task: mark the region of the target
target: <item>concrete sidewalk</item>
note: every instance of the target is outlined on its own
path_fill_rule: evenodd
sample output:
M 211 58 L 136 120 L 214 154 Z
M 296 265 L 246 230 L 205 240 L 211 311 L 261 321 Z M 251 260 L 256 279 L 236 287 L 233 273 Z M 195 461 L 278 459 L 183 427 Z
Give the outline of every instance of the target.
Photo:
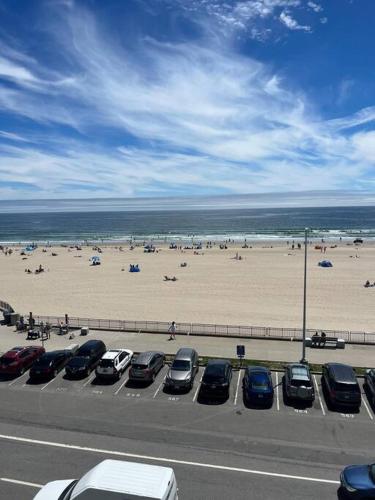
M 236 357 L 236 345 L 241 344 L 245 345 L 247 359 L 293 362 L 298 361 L 301 357 L 302 342 L 286 341 L 228 338 L 180 335 L 176 334 L 176 340 L 169 341 L 169 334 L 137 333 L 91 330 L 88 336 L 81 336 L 80 331 L 76 329 L 74 339 L 69 339 L 69 335 L 60 336 L 54 333 L 51 334 L 51 339 L 45 342 L 45 350 L 51 350 L 64 348 L 73 343 L 81 344 L 90 339 L 102 339 L 108 348 L 128 348 L 136 352 L 148 350 L 159 350 L 172 355 L 182 346 L 190 346 L 195 348 L 201 356 Z M 310 363 L 342 362 L 355 366 L 368 367 L 375 367 L 375 346 L 369 345 L 346 345 L 344 350 L 327 348 L 321 349 L 306 348 L 306 356 Z M 26 341 L 26 332 L 19 333 L 14 331 L 14 327 L 0 326 L 0 353 L 18 345 L 41 345 L 41 340 Z

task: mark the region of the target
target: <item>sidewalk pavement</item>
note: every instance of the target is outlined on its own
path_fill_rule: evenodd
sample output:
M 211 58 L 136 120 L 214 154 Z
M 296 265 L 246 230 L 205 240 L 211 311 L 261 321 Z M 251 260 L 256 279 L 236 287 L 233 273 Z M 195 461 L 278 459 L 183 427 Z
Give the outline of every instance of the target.
M 175 354 L 178 349 L 184 346 L 194 347 L 198 352 L 200 356 L 236 357 L 236 344 L 245 345 L 246 354 L 244 358 L 251 359 L 273 361 L 295 362 L 300 360 L 302 355 L 302 343 L 297 341 L 266 340 L 183 335 L 176 334 L 176 340 L 168 340 L 170 335 L 164 334 L 94 330 L 90 330 L 89 336 L 80 336 L 80 330 L 75 330 L 73 339 L 68 339 L 72 332 L 62 336 L 52 333 L 50 340 L 44 342 L 46 350 L 62 349 L 73 343 L 81 344 L 90 339 L 102 339 L 108 348 L 128 348 L 136 352 L 151 350 L 159 350 L 169 354 Z M 319 348 L 306 348 L 306 358 L 312 363 L 340 362 L 360 367 L 375 367 L 375 345 L 350 345 L 346 344 L 345 349 Z M 42 345 L 40 340 L 26 340 L 27 332 L 17 333 L 14 327 L 0 326 L 0 352 L 4 352 L 15 346 L 30 345 Z

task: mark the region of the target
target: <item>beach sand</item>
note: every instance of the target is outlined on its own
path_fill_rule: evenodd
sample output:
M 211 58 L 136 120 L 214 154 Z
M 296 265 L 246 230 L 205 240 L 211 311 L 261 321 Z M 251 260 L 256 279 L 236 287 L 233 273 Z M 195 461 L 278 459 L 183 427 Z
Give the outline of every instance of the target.
M 10 303 L 16 311 L 26 314 L 30 311 L 43 315 L 62 315 L 67 313 L 71 316 L 136 320 L 152 320 L 201 323 L 283 327 L 302 327 L 304 250 L 291 250 L 284 242 L 251 244 L 253 248 L 244 249 L 231 244 L 227 250 L 221 250 L 216 246 L 210 249 L 202 248 L 197 256 L 193 250 L 180 251 L 157 245 L 158 253 L 143 253 L 143 247 L 136 247 L 132 252 L 125 244 L 123 253 L 113 246 L 102 246 L 101 266 L 90 266 L 89 257 L 98 254 L 89 247 L 82 247 L 82 251 L 62 247 L 48 248 L 45 254 L 39 246 L 27 260 L 22 260 L 19 248 L 9 257 L 0 252 L 0 298 Z M 363 288 L 366 280 L 375 281 L 375 247 L 367 244 L 360 250 L 341 241 L 336 248 L 330 248 L 328 242 L 326 254 L 314 249 L 315 242 L 308 248 L 307 328 L 320 329 L 338 329 L 356 331 L 374 331 L 375 287 Z M 333 268 L 320 268 L 317 263 L 327 258 L 333 262 Z M 25 267 L 34 271 L 40 264 L 46 269 L 42 274 L 26 274 Z M 139 264 L 141 273 L 128 273 L 129 264 Z M 164 275 L 177 277 L 177 282 L 163 281 Z M 237 251 L 243 260 L 233 259 Z M 187 262 L 187 267 L 181 269 L 180 262 Z M 53 258 L 52 252 L 59 254 Z

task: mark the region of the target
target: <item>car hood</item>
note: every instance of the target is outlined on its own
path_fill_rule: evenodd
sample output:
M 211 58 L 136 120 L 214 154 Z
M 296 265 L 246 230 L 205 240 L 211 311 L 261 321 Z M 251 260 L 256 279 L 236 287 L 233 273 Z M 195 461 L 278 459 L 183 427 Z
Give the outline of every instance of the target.
M 373 483 L 369 474 L 369 470 L 368 465 L 354 465 L 348 467 L 344 470 L 344 474 L 345 478 L 349 485 L 356 489 L 360 490 L 374 488 L 375 484 Z
M 71 480 L 63 480 L 50 482 L 45 485 L 37 494 L 34 498 L 34 500 L 58 500 L 60 496 L 64 491 L 74 480 L 70 479 Z
M 169 369 L 167 377 L 170 379 L 178 381 L 183 381 L 189 378 L 190 378 L 190 373 L 189 371 L 185 371 Z

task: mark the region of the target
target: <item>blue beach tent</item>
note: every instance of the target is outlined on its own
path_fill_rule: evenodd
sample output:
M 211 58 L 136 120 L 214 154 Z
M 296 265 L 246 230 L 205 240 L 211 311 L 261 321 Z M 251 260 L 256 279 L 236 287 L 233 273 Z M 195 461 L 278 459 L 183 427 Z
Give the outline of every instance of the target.
M 100 257 L 98 256 L 93 256 L 90 258 L 91 264 L 91 265 L 96 266 L 94 265 L 99 265 L 101 264 Z
M 140 269 L 138 264 L 135 265 L 131 264 L 130 263 L 129 272 L 140 272 Z
M 325 260 L 321 261 L 320 261 L 318 265 L 321 267 L 327 267 L 325 268 L 332 267 L 333 267 L 333 263 L 332 265 L 331 261 Z

